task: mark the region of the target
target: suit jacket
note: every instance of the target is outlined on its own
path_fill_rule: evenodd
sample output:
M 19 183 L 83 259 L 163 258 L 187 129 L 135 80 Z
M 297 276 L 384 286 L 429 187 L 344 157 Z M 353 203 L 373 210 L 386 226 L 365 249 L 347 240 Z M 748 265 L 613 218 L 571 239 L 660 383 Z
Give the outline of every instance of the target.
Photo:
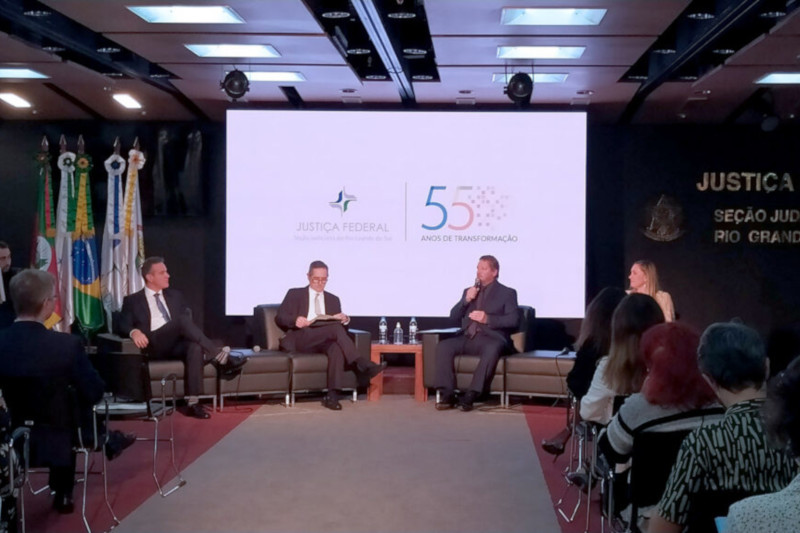
M 151 316 L 144 289 L 127 296 L 123 300 L 123 304 L 119 320 L 117 333 L 121 336 L 125 337 L 129 337 L 131 330 L 138 329 L 149 337 L 151 330 Z M 171 317 L 175 317 L 182 313 L 188 313 L 190 312 L 181 293 L 179 291 L 168 288 L 161 291 L 169 311 Z
M 485 311 L 487 315 L 487 324 L 480 324 L 480 331 L 488 336 L 502 340 L 507 344 L 511 344 L 510 335 L 518 329 L 520 321 L 519 309 L 517 301 L 517 294 L 515 290 L 503 285 L 495 280 L 484 297 L 481 310 Z M 461 333 L 465 332 L 472 321 L 468 315 L 474 310 L 478 310 L 478 297 L 466 304 L 466 294 L 468 289 L 465 289 L 460 300 L 455 304 L 450 313 L 450 319 L 455 322 L 459 322 L 461 327 Z
M 92 422 L 92 406 L 102 398 L 105 384 L 91 364 L 79 338 L 73 335 L 47 330 L 41 323 L 30 321 L 19 321 L 0 332 L 0 387 L 19 378 L 41 378 L 45 380 L 62 380 L 74 387 L 77 396 L 82 428 L 89 429 Z M 31 454 L 37 464 L 47 464 L 62 466 L 70 465 L 74 435 L 69 431 L 52 429 L 34 437 L 31 442 Z M 14 406 L 9 404 L 9 410 L 13 413 Z
M 288 351 L 294 351 L 293 347 L 294 343 L 292 337 L 300 329 L 295 326 L 296 320 L 299 316 L 307 317 L 309 312 L 309 305 L 308 286 L 293 288 L 288 291 L 279 307 L 275 320 L 278 327 L 287 333 L 281 341 L 281 346 Z M 338 297 L 324 290 L 323 295 L 326 315 L 333 315 L 341 312 L 341 304 Z

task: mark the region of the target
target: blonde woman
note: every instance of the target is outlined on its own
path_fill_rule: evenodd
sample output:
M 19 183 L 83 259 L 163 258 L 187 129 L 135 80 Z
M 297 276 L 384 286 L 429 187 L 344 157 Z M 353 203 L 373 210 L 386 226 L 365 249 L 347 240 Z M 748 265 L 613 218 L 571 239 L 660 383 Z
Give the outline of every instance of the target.
M 672 299 L 669 293 L 659 289 L 657 270 L 653 262 L 646 260 L 638 260 L 632 265 L 629 276 L 630 287 L 628 293 L 635 293 L 646 294 L 654 298 L 662 310 L 666 322 L 672 322 L 675 318 L 675 313 Z

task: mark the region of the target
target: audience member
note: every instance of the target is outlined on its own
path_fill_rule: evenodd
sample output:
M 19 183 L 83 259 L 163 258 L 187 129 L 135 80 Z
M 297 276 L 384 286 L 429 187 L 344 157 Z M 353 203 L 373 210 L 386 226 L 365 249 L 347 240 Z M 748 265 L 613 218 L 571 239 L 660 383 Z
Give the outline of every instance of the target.
M 727 521 L 726 533 L 783 533 L 800 529 L 800 474 L 786 488 L 777 492 L 747 498 L 731 506 Z M 764 424 L 769 438 L 778 448 L 787 450 L 796 460 L 800 458 L 800 357 L 796 357 L 788 366 L 770 385 L 767 399 L 763 411 Z
M 496 281 L 499 275 L 499 262 L 494 256 L 485 255 L 479 258 L 475 284 L 465 289 L 460 299 L 450 311 L 450 320 L 460 324 L 461 329 L 457 335 L 438 343 L 435 361 L 435 386 L 441 393 L 440 401 L 436 405 L 437 410 L 446 410 L 458 406 L 461 411 L 472 411 L 474 403 L 486 390 L 493 377 L 500 355 L 512 351 L 510 335 L 519 327 L 520 318 L 516 291 Z M 459 398 L 456 394 L 456 380 L 454 364 L 455 356 L 467 353 L 479 355 L 480 360 L 473 374 L 473 378 L 468 388 Z
M 104 383 L 90 363 L 79 337 L 47 330 L 43 322 L 53 313 L 56 297 L 54 279 L 50 273 L 36 269 L 21 270 L 10 282 L 10 292 L 18 317 L 14 324 L 0 332 L 0 388 L 13 388 L 14 381 L 22 378 L 63 379 L 76 390 L 85 442 L 92 435 L 93 421 L 93 405 L 103 397 Z M 31 442 L 31 464 L 49 466 L 49 485 L 55 496 L 53 507 L 61 513 L 71 513 L 74 509 L 72 494 L 75 480 L 75 455 L 72 450 L 74 436 L 70 432 L 54 431 L 47 433 L 45 437 Z M 105 446 L 105 454 L 112 460 L 135 441 L 135 436 L 110 430 Z M 15 407 L 13 395 L 7 395 L 8 407 L 13 420 Z M 49 387 L 41 391 L 44 401 L 48 400 Z
M 21 269 L 12 266 L 10 246 L 5 242 L 0 240 L 0 273 L 2 273 L 2 283 L 0 286 L 0 329 L 7 327 L 12 324 L 16 316 L 14 310 L 10 294 L 9 285 L 10 281 Z
M 591 301 L 587 307 L 576 344 L 577 352 L 573 367 L 566 377 L 567 385 L 571 394 L 578 399 L 582 398 L 589 389 L 599 358 L 609 353 L 611 338 L 611 321 L 613 313 L 619 303 L 625 296 L 625 291 L 619 288 L 611 287 L 606 287 Z M 554 437 L 543 442 L 542 447 L 547 452 L 556 455 L 563 453 L 566 443 L 571 435 L 572 427 L 567 427 Z
M 698 428 L 686 437 L 678 454 L 658 508 L 650 523 L 650 532 L 707 531 L 713 531 L 713 515 L 725 514 L 729 503 L 746 496 L 778 491 L 788 485 L 798 470 L 798 465 L 783 451 L 772 448 L 767 441 L 760 414 L 765 398 L 764 383 L 769 369 L 762 340 L 753 329 L 738 323 L 717 323 L 708 327 L 701 337 L 698 353 L 698 363 L 701 371 L 726 411 L 722 421 Z
M 640 392 L 632 394 L 625 401 L 600 437 L 599 448 L 608 462 L 618 464 L 627 462 L 633 450 L 635 434 L 640 431 L 651 432 L 670 432 L 694 429 L 706 423 L 718 420 L 722 413 L 713 391 L 703 378 L 698 367 L 697 352 L 700 334 L 687 325 L 679 323 L 658 324 L 648 329 L 641 338 L 641 352 L 647 374 Z M 649 518 L 651 508 L 639 507 L 640 518 Z M 615 488 L 617 484 L 625 481 L 625 476 L 616 475 Z M 666 479 L 661 479 L 658 490 L 662 490 Z M 651 506 L 658 502 L 652 501 Z
M 206 420 L 211 416 L 200 403 L 198 397 L 203 389 L 203 368 L 205 364 L 213 364 L 221 374 L 234 372 L 245 363 L 247 359 L 230 357 L 228 351 L 216 345 L 193 323 L 190 311 L 181 293 L 169 287 L 170 277 L 163 257 L 150 257 L 145 260 L 140 271 L 145 281 L 145 288 L 124 298 L 118 329 L 120 335 L 131 338 L 137 347 L 145 351 L 153 359 L 180 359 L 184 361 L 187 404 L 186 415 Z
M 776 328 L 770 333 L 767 342 L 767 355 L 769 362 L 770 376 L 775 376 L 785 369 L 791 361 L 800 355 L 800 323 L 795 323 Z
M 627 396 L 640 390 L 645 376 L 645 366 L 639 350 L 640 337 L 649 327 L 664 322 L 664 315 L 655 300 L 648 295 L 632 293 L 625 296 L 615 310 L 612 319 L 612 334 L 609 355 L 601 358 L 598 363 L 588 391 L 582 398 L 580 406 L 580 414 L 583 419 L 605 425 L 609 422 L 613 413 L 615 397 Z
M 309 284 L 304 287 L 289 289 L 277 311 L 276 324 L 286 333 L 280 342 L 280 346 L 284 351 L 325 352 L 328 358 L 327 379 L 328 392 L 321 403 L 330 410 L 342 410 L 339 397 L 343 384 L 344 372 L 346 368 L 351 368 L 368 380 L 385 370 L 386 363 L 377 364 L 358 354 L 354 343 L 345 328 L 351 319 L 341 311 L 340 298 L 324 290 L 328 281 L 328 267 L 323 261 L 314 261 L 310 264 L 307 276 Z
M 630 288 L 628 293 L 635 293 L 646 294 L 654 298 L 662 310 L 665 322 L 671 322 L 675 320 L 675 313 L 672 299 L 670 294 L 665 291 L 660 290 L 656 266 L 653 262 L 646 260 L 638 260 L 632 265 L 629 276 Z

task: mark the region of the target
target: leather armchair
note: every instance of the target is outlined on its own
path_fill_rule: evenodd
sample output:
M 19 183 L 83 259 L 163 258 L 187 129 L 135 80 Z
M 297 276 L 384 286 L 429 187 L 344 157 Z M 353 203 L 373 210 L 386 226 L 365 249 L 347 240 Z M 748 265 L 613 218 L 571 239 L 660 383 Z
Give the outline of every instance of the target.
M 152 395 L 158 397 L 161 393 L 161 381 L 163 377 L 173 374 L 178 376 L 175 393 L 176 397 L 181 399 L 185 396 L 184 381 L 184 362 L 177 360 L 153 360 L 148 361 Z M 141 354 L 141 350 L 128 338 L 123 338 L 116 334 L 102 333 L 97 336 L 97 351 L 96 358 L 113 357 L 113 353 Z M 217 405 L 218 385 L 217 370 L 211 365 L 205 365 L 203 372 L 203 386 L 202 393 L 199 398 L 211 398 L 215 410 Z M 102 364 L 102 361 L 95 361 L 95 365 Z
M 519 306 L 520 321 L 517 331 L 511 335 L 514 353 L 526 352 L 533 349 L 535 326 L 535 309 L 529 306 Z M 435 332 L 427 333 L 422 331 L 423 355 L 423 380 L 426 388 L 434 388 L 436 348 L 439 342 L 458 331 L 454 328 L 452 333 Z M 471 382 L 473 373 L 479 361 L 478 355 L 464 354 L 455 357 L 454 362 L 456 377 L 456 387 L 460 390 L 466 389 Z M 500 357 L 489 390 L 490 394 L 498 394 L 503 398 L 505 387 L 505 357 Z
M 327 356 L 323 353 L 289 352 L 285 353 L 291 360 L 291 388 L 290 401 L 293 406 L 295 400 L 295 394 L 316 391 L 327 391 Z M 254 307 L 254 343 L 269 351 L 284 353 L 280 351 L 280 340 L 285 333 L 274 323 L 279 305 L 275 304 L 264 304 Z M 349 330 L 354 339 L 358 354 L 369 360 L 370 352 L 371 336 L 369 332 L 358 330 Z M 352 390 L 352 400 L 357 401 L 357 389 L 369 384 L 359 381 L 355 372 L 348 370 L 345 374 L 345 390 Z

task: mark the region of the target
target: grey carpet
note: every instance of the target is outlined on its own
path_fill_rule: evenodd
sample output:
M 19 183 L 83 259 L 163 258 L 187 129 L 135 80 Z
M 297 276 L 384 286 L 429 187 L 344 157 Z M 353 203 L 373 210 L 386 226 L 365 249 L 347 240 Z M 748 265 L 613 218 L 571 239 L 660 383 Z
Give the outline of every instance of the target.
M 405 396 L 384 396 L 380 402 L 343 402 L 344 410 L 334 413 L 309 400 L 289 409 L 276 405 L 264 405 L 183 472 L 189 484 L 168 498 L 153 497 L 123 520 L 118 532 L 503 532 L 560 531 L 524 416 L 515 412 L 491 411 L 466 413 L 435 411 L 432 401 L 422 405 Z

